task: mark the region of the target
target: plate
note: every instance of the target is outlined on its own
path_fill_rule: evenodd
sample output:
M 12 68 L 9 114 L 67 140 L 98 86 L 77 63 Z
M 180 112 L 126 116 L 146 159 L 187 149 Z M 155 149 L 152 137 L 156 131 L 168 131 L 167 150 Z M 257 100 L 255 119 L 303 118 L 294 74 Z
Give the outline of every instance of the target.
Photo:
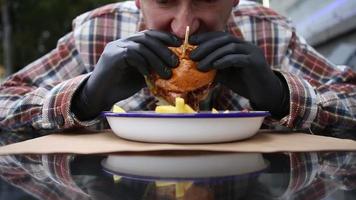
M 263 111 L 239 112 L 217 113 L 205 112 L 185 114 L 163 114 L 148 111 L 144 112 L 134 112 L 122 113 L 104 112 L 103 114 L 107 119 L 110 126 L 114 133 L 120 137 L 127 139 L 136 141 L 162 143 L 215 143 L 226 142 L 245 139 L 251 137 L 257 133 L 265 117 L 269 115 L 269 112 Z
M 217 152 L 192 152 L 177 151 L 168 153 L 166 152 L 147 153 L 137 154 L 138 153 L 126 154 L 110 155 L 101 162 L 104 170 L 109 173 L 134 179 L 147 180 L 189 180 L 202 181 L 208 179 L 217 179 L 221 180 L 225 178 L 238 177 L 254 176 L 264 171 L 268 166 L 268 162 L 264 160 L 261 153 L 239 153 Z

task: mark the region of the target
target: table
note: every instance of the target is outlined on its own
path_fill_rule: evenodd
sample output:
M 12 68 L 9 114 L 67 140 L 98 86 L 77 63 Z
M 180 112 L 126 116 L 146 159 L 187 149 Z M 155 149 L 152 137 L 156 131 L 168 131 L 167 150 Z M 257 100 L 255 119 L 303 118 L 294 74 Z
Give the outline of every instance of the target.
M 56 153 L 52 154 L 10 155 L 0 156 L 0 199 L 10 200 L 15 199 L 97 199 L 101 200 L 110 199 L 165 199 L 219 199 L 223 200 L 238 199 L 342 199 L 356 199 L 356 152 L 339 151 L 335 152 L 304 152 L 290 153 L 286 152 L 276 153 L 244 153 L 193 151 L 167 151 L 161 152 L 154 151 L 135 153 L 122 152 L 118 154 L 97 154 L 85 155 Z M 123 158 L 130 159 L 125 164 L 130 163 L 132 164 L 115 169 L 108 167 L 108 162 L 113 164 Z M 28 139 L 32 135 L 24 136 L 12 134 L 8 141 L 1 139 L 2 143 Z M 165 168 L 171 163 L 176 167 Z M 203 158 L 204 161 L 194 162 Z M 177 160 L 182 158 L 186 160 Z

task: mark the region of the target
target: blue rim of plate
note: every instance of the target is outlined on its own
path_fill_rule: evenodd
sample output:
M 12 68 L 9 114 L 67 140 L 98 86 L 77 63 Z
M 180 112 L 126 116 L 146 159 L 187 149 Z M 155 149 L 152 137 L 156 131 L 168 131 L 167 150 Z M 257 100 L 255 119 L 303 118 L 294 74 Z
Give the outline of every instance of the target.
M 135 111 L 123 113 L 116 113 L 109 111 L 104 111 L 106 112 L 102 112 L 102 115 L 106 117 L 119 117 L 140 118 L 236 118 L 259 117 L 263 117 L 270 116 L 270 113 L 267 111 L 247 111 L 249 112 L 241 111 L 232 111 L 225 113 L 213 113 L 209 111 L 208 112 L 190 113 L 176 114 L 160 113 L 156 113 L 153 111 Z

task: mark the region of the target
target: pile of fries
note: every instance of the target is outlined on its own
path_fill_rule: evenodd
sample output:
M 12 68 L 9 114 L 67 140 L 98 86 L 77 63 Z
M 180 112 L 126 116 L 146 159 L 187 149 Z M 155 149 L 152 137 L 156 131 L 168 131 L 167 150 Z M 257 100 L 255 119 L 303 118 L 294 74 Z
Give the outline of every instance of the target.
M 175 106 L 169 105 L 161 105 L 156 107 L 155 110 L 156 113 L 165 113 L 169 114 L 169 113 L 173 114 L 186 113 L 198 113 L 187 104 L 185 104 L 185 102 L 183 98 L 176 98 L 175 102 Z M 114 105 L 112 109 L 112 112 L 117 113 L 125 113 L 125 110 L 120 107 L 116 105 Z M 219 113 L 214 107 L 212 110 L 212 113 Z M 225 111 L 224 113 L 228 112 L 229 111 Z

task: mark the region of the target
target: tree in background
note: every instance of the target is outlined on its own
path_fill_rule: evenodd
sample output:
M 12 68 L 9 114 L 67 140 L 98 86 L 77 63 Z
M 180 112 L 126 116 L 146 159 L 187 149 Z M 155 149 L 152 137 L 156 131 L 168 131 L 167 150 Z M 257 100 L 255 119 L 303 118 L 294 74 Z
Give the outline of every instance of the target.
M 11 73 L 13 68 L 12 65 L 12 57 L 11 52 L 12 54 L 11 35 L 11 23 L 9 17 L 9 7 L 8 0 L 1 0 L 1 15 L 2 21 L 1 19 L 2 24 L 1 35 L 2 40 L 3 48 L 1 52 L 1 55 L 3 59 L 1 59 L 3 64 L 0 65 L 0 78 L 1 78 L 7 75 L 6 72 L 8 73 L 10 72 Z
M 80 14 L 105 4 L 116 2 L 119 2 L 116 0 L 0 0 L 1 12 L 1 18 L 0 36 L 3 44 L 0 49 L 0 68 L 3 66 L 10 65 L 11 69 L 3 68 L 7 69 L 7 74 L 15 72 L 27 65 L 29 63 L 42 56 L 54 48 L 55 48 L 58 39 L 71 30 L 72 20 Z

